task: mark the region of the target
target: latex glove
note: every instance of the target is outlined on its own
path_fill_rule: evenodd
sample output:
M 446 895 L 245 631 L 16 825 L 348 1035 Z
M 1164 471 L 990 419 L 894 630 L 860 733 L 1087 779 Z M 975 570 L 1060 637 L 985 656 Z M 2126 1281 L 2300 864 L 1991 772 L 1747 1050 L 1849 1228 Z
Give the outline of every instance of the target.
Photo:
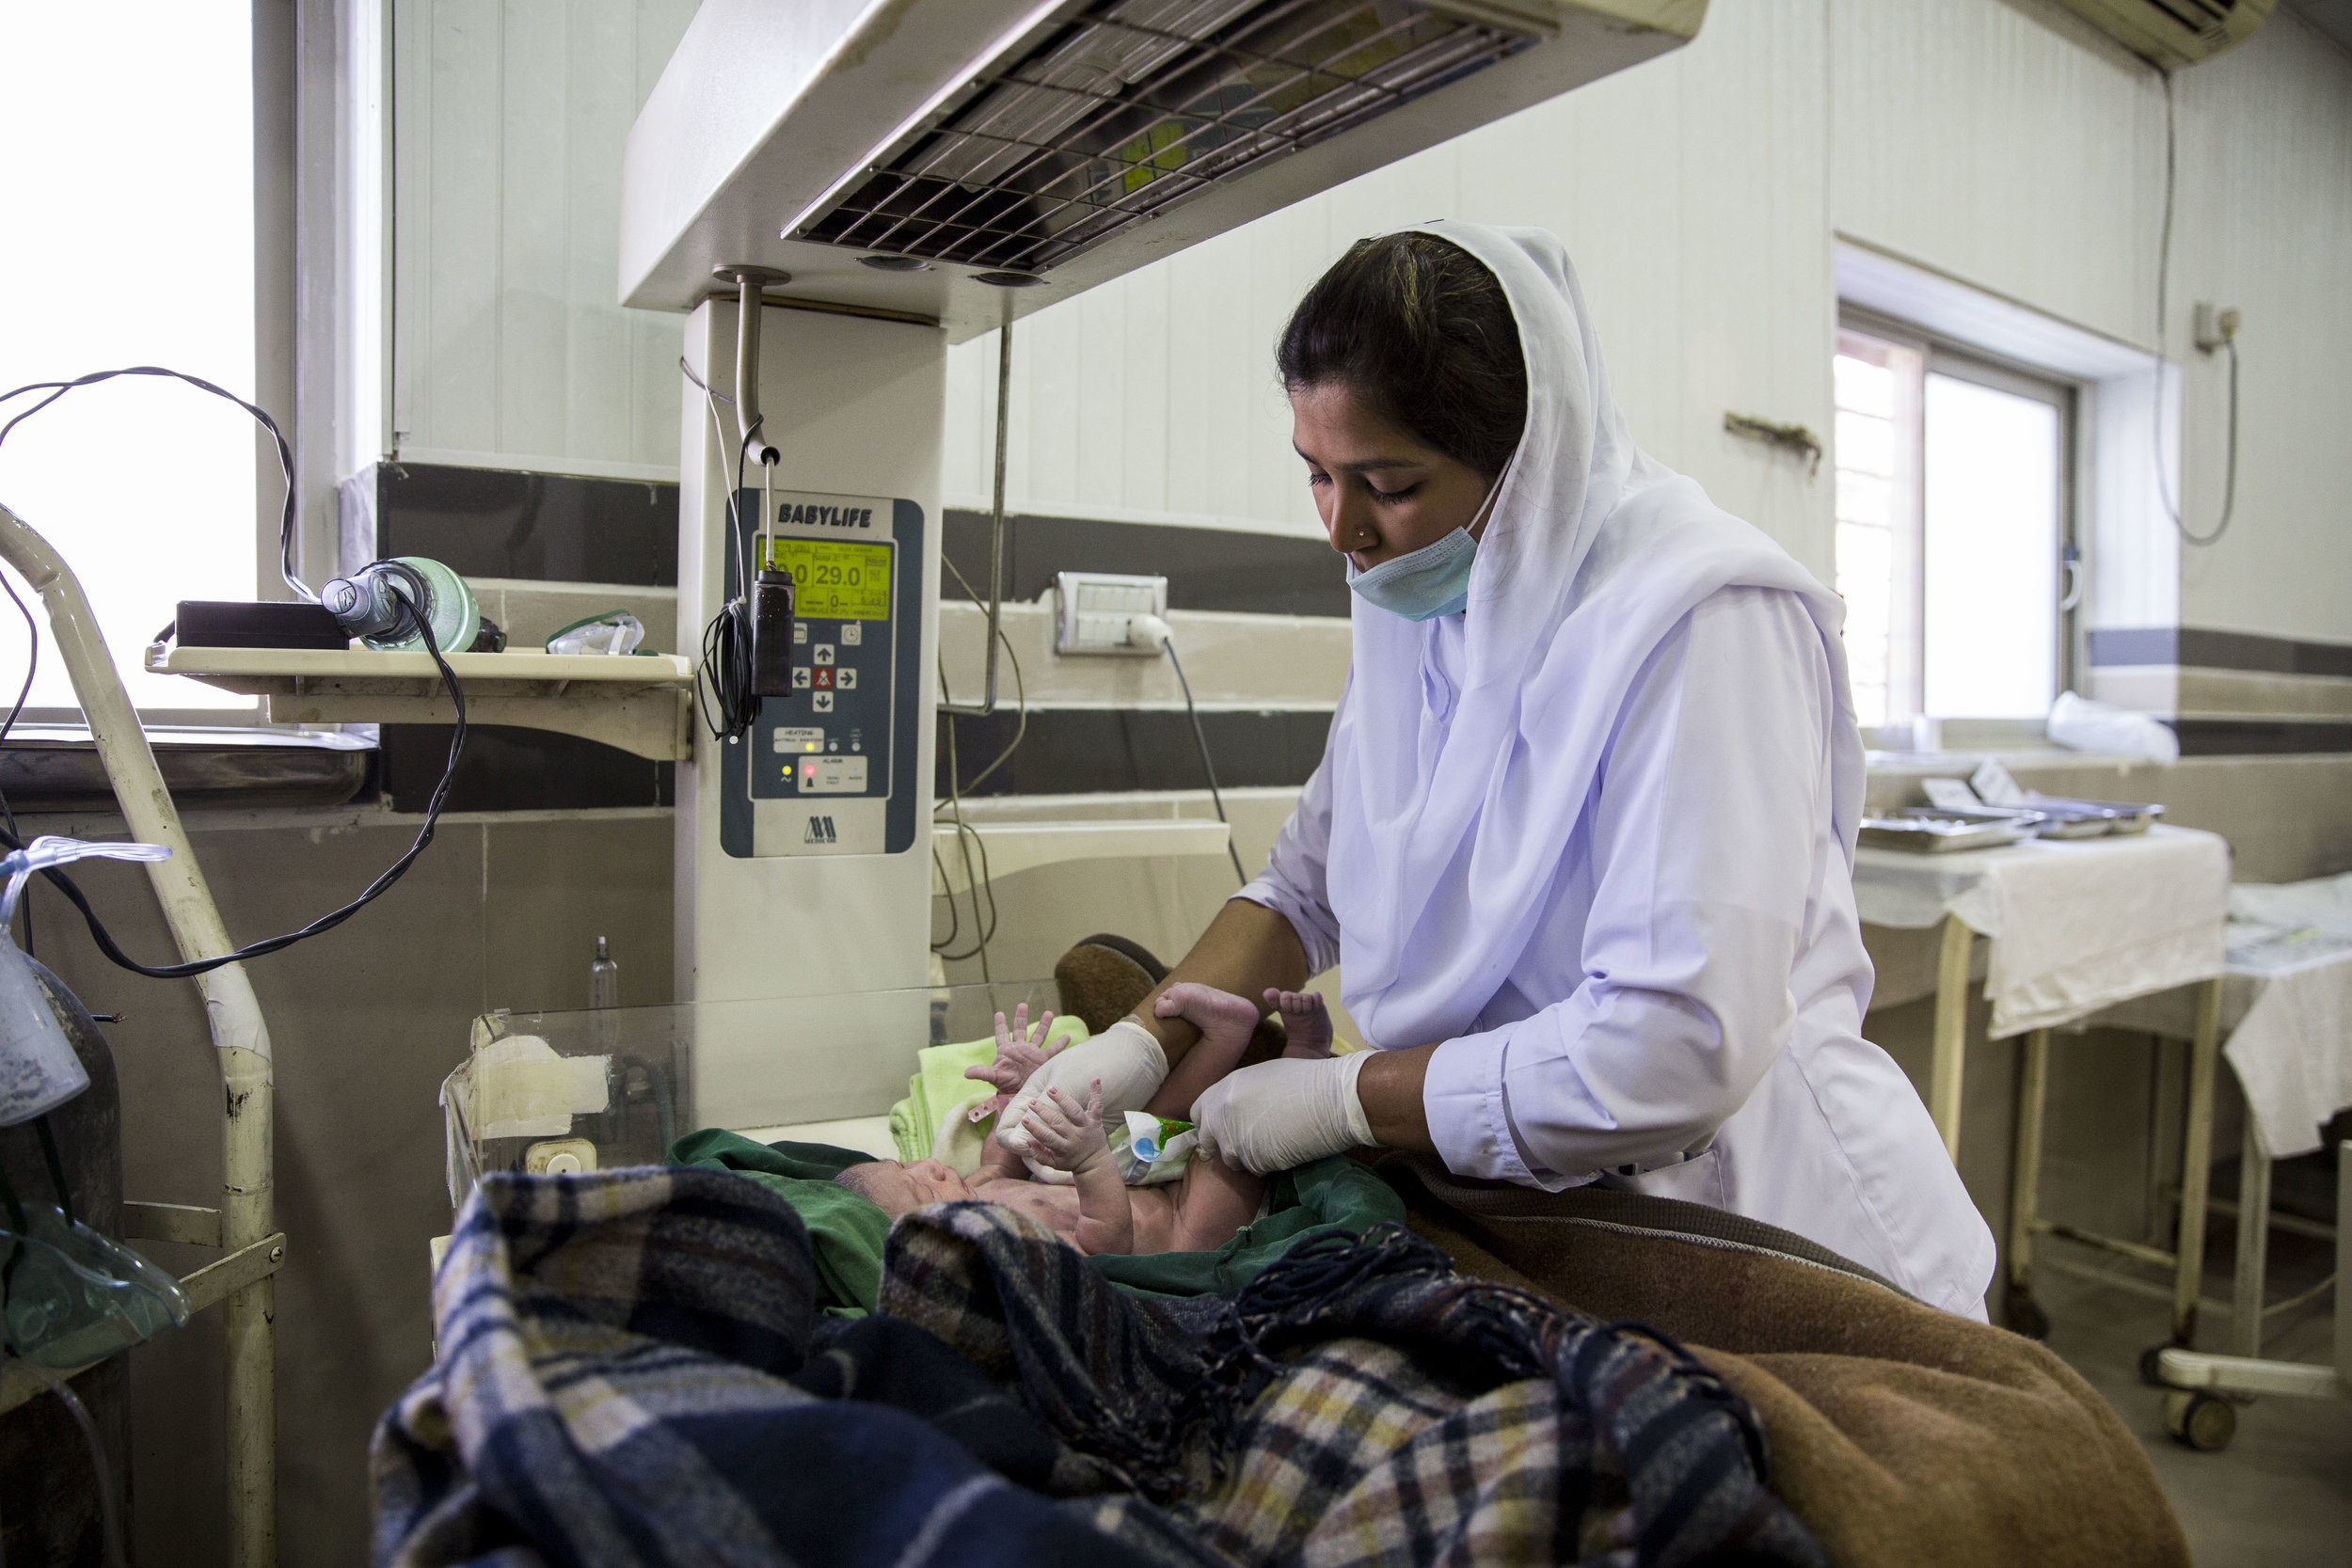
M 1192 1119 L 1199 1125 L 1201 1149 L 1243 1169 L 1261 1175 L 1294 1168 L 1310 1161 L 1375 1142 L 1371 1126 L 1357 1091 L 1357 1082 L 1371 1053 L 1359 1052 L 1321 1059 L 1281 1058 L 1236 1070 L 1205 1090 L 1192 1107 Z
M 1168 1074 L 1167 1057 L 1157 1038 L 1134 1019 L 1123 1019 L 1105 1031 L 1057 1053 L 1038 1068 L 999 1116 L 995 1139 L 1002 1147 L 1025 1155 L 1031 1151 L 1031 1138 L 1024 1125 L 1036 1101 L 1053 1086 L 1084 1104 L 1095 1080 L 1102 1084 L 1102 1113 L 1108 1117 L 1145 1108 Z

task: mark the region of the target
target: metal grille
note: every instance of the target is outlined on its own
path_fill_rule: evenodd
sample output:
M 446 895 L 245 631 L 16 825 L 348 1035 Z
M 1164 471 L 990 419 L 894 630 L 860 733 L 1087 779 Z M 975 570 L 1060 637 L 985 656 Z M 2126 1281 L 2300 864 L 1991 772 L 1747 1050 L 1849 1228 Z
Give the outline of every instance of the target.
M 793 237 L 879 252 L 1031 274 L 1041 273 L 1151 213 L 1245 173 L 1261 162 L 1333 136 L 1540 41 L 1542 34 L 1397 0 L 1103 0 L 1063 24 L 1006 72 L 987 81 L 892 150 L 845 197 L 803 225 Z
M 2237 6 L 2237 0 L 2153 0 L 2154 8 L 2182 28 L 2208 42 L 2217 42 L 2225 39 L 2228 24 Z

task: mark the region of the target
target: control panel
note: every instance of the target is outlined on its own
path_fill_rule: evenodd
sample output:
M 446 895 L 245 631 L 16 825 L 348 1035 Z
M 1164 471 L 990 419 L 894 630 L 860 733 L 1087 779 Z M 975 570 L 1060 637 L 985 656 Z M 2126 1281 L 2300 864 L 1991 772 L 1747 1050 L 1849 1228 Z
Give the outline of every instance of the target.
M 900 852 L 914 843 L 924 517 L 920 506 L 904 499 L 745 489 L 739 493 L 724 566 L 727 583 L 737 582 L 737 562 L 790 572 L 795 587 L 791 695 L 765 700 L 749 735 L 724 747 L 722 848 L 739 858 Z

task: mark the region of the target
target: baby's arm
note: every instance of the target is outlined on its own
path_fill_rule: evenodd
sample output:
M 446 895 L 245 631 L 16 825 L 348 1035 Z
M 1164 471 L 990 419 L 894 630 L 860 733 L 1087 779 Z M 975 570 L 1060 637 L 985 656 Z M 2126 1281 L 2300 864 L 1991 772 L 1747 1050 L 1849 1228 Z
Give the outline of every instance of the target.
M 1145 1109 L 1156 1117 L 1190 1119 L 1192 1106 L 1203 1092 L 1235 1069 L 1248 1047 L 1260 1017 L 1258 1009 L 1242 997 L 1196 982 L 1171 986 L 1153 1005 L 1158 1017 L 1181 1016 L 1200 1028 L 1200 1037 L 1174 1067 Z
M 1072 1172 L 1079 1202 L 1079 1221 L 1074 1241 L 1081 1251 L 1089 1255 L 1130 1253 L 1134 1244 L 1133 1211 L 1128 1190 L 1114 1165 L 1102 1122 L 1102 1094 L 1099 1081 L 1094 1084 L 1089 1101 L 1083 1106 L 1057 1086 L 1037 1101 L 1025 1124 L 1032 1138 L 1032 1156 L 1047 1166 Z
M 992 1135 L 983 1140 L 983 1148 L 975 1180 L 992 1179 L 1025 1181 L 1030 1179 L 1029 1171 L 1020 1153 L 1005 1148 Z
M 1265 1178 L 1226 1164 L 1223 1161 L 1197 1153 L 1191 1160 L 1174 1196 L 1174 1213 L 1169 1251 L 1207 1251 L 1222 1247 L 1255 1218 L 1264 1194 Z

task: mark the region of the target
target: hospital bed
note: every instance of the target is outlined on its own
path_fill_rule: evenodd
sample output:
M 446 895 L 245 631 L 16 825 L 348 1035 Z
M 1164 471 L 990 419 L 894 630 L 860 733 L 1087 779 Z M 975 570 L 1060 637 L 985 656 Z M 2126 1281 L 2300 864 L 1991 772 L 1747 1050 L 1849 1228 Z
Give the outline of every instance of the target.
M 1722 1211 L 1610 1189 L 1548 1194 L 1459 1180 L 1426 1157 L 1389 1154 L 1374 1167 L 1403 1198 L 1414 1234 L 1442 1248 L 1461 1275 L 1519 1285 L 1607 1322 L 1637 1319 L 1688 1348 L 1757 1414 L 1771 1458 L 1773 1488 L 1838 1561 L 2011 1560 L 2046 1545 L 2038 1560 L 2186 1563 L 2185 1550 L 2139 1446 L 2100 1397 L 2041 1345 L 1915 1303 L 1883 1279 L 1797 1237 Z M 845 1034 L 854 998 L 800 1000 L 740 1015 L 726 1005 L 495 1016 L 483 1022 L 485 1053 L 503 1038 L 537 1043 L 509 1048 L 506 1061 L 537 1060 L 510 1092 L 477 1079 L 460 1108 L 545 1115 L 533 1139 L 508 1128 L 480 1142 L 479 1166 L 548 1169 L 556 1132 L 595 1140 L 617 1160 L 662 1132 L 656 1086 L 630 1074 L 664 1063 L 675 1130 L 682 1104 L 708 1109 L 761 1138 L 787 1136 L 886 1152 L 893 1148 L 879 1097 L 902 1093 L 917 1049 L 930 1041 L 977 1037 L 994 1010 L 1025 1001 L 1116 1017 L 1142 994 L 1080 1002 L 1051 981 L 866 996 L 863 1005 L 882 1034 Z M 444 1278 L 437 1296 L 452 1308 L 471 1292 Z M 583 1108 L 556 1117 L 553 1096 L 576 1093 Z M 831 1058 L 834 1072 L 795 1085 L 795 1075 Z M 540 1103 L 518 1104 L 522 1078 L 536 1078 Z M 874 1065 L 851 1066 L 862 1044 Z

